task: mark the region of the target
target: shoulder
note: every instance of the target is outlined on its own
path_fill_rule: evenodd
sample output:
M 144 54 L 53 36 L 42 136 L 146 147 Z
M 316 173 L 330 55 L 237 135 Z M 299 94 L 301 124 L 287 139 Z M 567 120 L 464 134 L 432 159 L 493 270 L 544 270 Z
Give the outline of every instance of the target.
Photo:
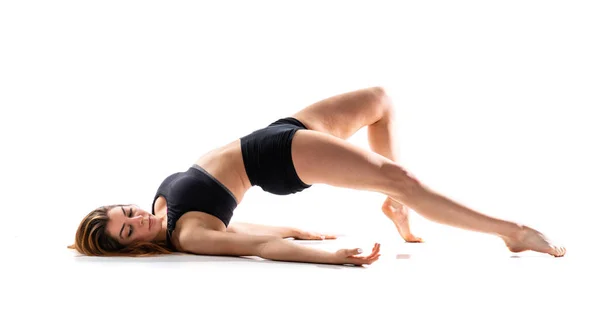
M 184 249 L 186 243 L 193 242 L 198 242 L 203 240 L 206 238 L 210 231 L 215 231 L 219 232 L 227 230 L 223 222 L 213 215 L 205 212 L 197 211 L 189 211 L 180 216 L 175 223 L 171 237 L 173 245 L 179 249 Z

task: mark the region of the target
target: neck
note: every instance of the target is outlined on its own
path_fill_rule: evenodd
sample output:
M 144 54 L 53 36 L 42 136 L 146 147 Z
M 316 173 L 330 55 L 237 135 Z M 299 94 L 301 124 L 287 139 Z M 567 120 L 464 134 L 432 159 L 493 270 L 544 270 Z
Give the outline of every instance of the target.
M 159 211 L 155 214 L 156 217 L 160 219 L 161 225 L 161 229 L 157 236 L 155 237 L 154 241 L 161 242 L 165 242 L 167 238 L 166 234 L 167 230 L 167 221 L 166 208 Z

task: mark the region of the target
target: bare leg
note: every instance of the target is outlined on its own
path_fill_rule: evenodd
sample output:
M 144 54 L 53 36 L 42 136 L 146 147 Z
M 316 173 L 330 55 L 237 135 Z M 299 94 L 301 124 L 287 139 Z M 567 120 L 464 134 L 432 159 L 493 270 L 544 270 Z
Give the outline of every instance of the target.
M 398 147 L 394 133 L 395 113 L 391 99 L 382 87 L 371 87 L 336 95 L 317 102 L 300 111 L 292 116 L 301 121 L 311 130 L 325 133 L 345 140 L 363 127 L 368 127 L 368 139 L 370 148 L 375 152 L 393 161 L 398 163 Z M 401 203 L 387 196 L 380 210 L 391 220 L 404 240 L 408 242 L 422 242 L 421 238 L 415 236 L 411 233 L 409 218 L 409 209 Z
M 468 230 L 496 235 L 504 239 L 508 247 L 513 251 L 531 250 L 550 254 L 556 256 L 562 256 L 565 252 L 564 248 L 552 245 L 542 234 L 526 226 L 486 215 L 459 204 L 435 192 L 412 177 L 398 164 L 383 156 L 363 149 L 331 135 L 307 130 L 299 130 L 293 140 L 292 155 L 295 168 L 300 178 L 307 184 L 322 183 L 340 187 L 379 192 L 384 194 L 414 210 L 424 217 L 432 221 Z
M 384 96 L 380 103 L 386 106 L 385 113 L 381 119 L 374 123 L 368 126 L 368 137 L 369 145 L 373 151 L 397 163 L 399 162 L 399 155 L 398 150 L 399 146 L 396 142 L 395 126 L 395 112 L 390 97 Z M 421 238 L 414 235 L 411 231 L 409 216 L 409 208 L 400 202 L 388 196 L 381 207 L 382 211 L 393 223 L 403 239 L 407 242 L 424 242 Z

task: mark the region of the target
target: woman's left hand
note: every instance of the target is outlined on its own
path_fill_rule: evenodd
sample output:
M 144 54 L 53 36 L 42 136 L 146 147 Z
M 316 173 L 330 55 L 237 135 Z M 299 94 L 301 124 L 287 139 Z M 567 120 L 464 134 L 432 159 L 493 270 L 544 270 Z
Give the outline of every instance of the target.
M 291 237 L 298 240 L 317 240 L 334 239 L 338 238 L 334 235 L 330 234 L 324 234 L 316 232 L 300 230 L 301 229 L 294 229 L 293 228 Z

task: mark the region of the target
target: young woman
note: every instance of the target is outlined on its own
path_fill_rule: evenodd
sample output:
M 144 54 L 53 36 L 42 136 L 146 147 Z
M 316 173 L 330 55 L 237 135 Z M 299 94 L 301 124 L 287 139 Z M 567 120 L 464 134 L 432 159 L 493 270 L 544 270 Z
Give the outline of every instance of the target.
M 253 186 L 258 186 L 267 192 L 279 195 L 299 193 L 317 183 L 340 187 L 379 192 L 387 196 L 381 208 L 406 242 L 422 242 L 411 231 L 408 215 L 409 208 L 432 221 L 469 230 L 492 234 L 502 239 L 511 252 L 531 250 L 559 257 L 565 255 L 565 247 L 554 245 L 541 233 L 532 228 L 483 214 L 452 201 L 421 183 L 398 163 L 395 138 L 393 104 L 382 88 L 374 87 L 337 95 L 317 102 L 289 117 L 280 119 L 270 125 L 213 150 L 200 157 L 189 169 L 171 174 L 158 187 L 149 213 L 133 205 L 102 206 L 89 213 L 80 224 L 72 247 L 84 255 L 150 255 L 162 253 L 181 252 L 208 255 L 255 256 L 273 260 L 337 264 L 370 264 L 379 258 L 379 244 L 375 244 L 371 253 L 363 255 L 359 249 L 342 249 L 333 253 L 296 244 L 283 238 L 315 239 L 335 237 L 293 229 L 230 222 L 235 208 L 242 202 L 245 193 Z M 368 140 L 372 152 L 350 144 L 346 139 L 364 126 L 368 127 Z

